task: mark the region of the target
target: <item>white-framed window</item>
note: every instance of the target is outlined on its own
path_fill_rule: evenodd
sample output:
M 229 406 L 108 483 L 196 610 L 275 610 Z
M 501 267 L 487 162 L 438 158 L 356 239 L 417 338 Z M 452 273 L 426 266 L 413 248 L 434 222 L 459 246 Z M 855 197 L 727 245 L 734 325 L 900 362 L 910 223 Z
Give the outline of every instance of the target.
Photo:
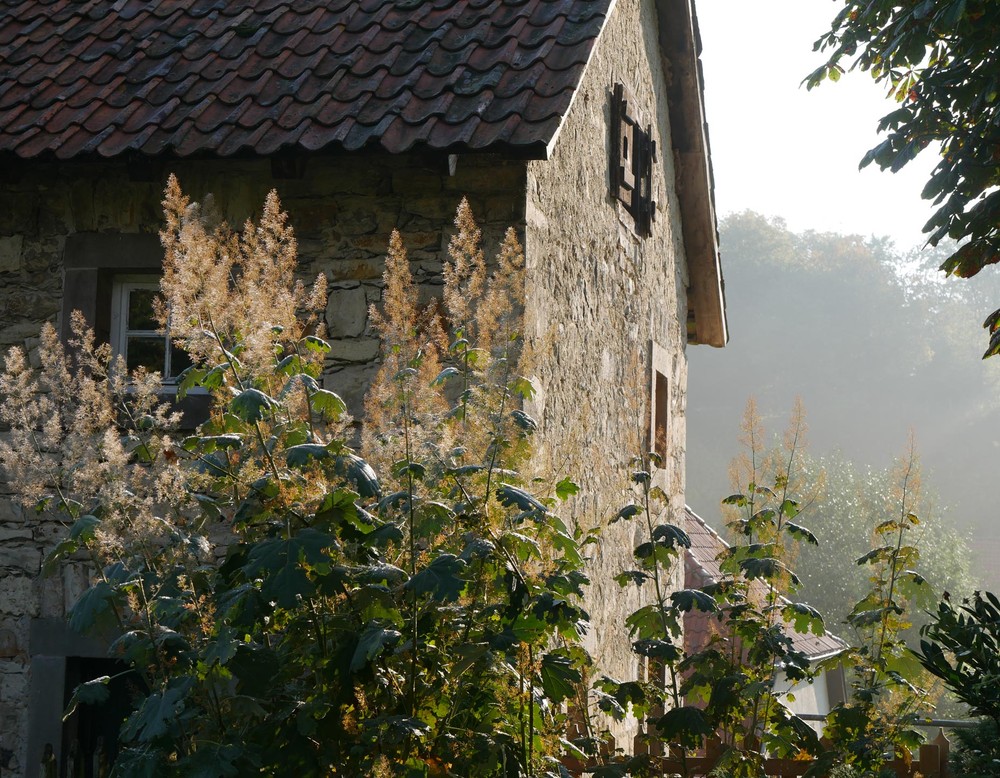
M 154 302 L 159 294 L 159 276 L 145 274 L 115 276 L 112 283 L 110 342 L 115 353 L 124 356 L 129 372 L 139 367 L 161 373 L 165 385 L 175 384 L 178 375 L 191 364 L 188 354 L 171 342 L 169 328 L 161 331 L 155 316 Z

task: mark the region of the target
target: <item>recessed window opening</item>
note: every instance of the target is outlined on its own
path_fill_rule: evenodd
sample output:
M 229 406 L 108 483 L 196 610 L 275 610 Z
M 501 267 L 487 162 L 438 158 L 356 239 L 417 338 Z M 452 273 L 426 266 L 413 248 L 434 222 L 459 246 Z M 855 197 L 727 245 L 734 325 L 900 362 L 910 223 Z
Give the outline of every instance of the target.
M 190 356 L 171 341 L 169 329 L 161 330 L 155 316 L 154 302 L 159 293 L 159 283 L 155 276 L 124 276 L 114 279 L 112 291 L 111 344 L 116 354 L 122 355 L 130 372 L 140 367 L 161 373 L 165 384 L 176 383 L 177 376 L 191 364 Z
M 653 434 L 654 432 L 653 450 L 660 457 L 662 462 L 666 460 L 668 447 L 669 405 L 668 379 L 657 370 L 655 377 Z

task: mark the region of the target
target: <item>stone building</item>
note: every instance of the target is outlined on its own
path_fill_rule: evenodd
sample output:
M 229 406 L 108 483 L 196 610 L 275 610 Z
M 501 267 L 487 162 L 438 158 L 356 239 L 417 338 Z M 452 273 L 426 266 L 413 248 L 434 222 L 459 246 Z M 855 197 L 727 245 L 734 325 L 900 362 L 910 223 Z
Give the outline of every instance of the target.
M 586 498 L 575 505 L 578 521 L 597 522 L 620 506 L 629 456 L 652 443 L 666 456 L 662 484 L 679 516 L 684 504 L 686 346 L 695 343 L 723 346 L 727 338 L 693 0 L 264 0 L 235 4 L 219 0 L 11 0 L 0 7 L 0 351 L 16 343 L 33 349 L 42 321 L 65 328 L 69 310 L 82 309 L 101 337 L 115 341 L 121 297 L 137 284 L 156 283 L 163 185 L 172 171 L 195 200 L 210 192 L 231 224 L 243 223 L 275 187 L 296 231 L 304 273 L 326 272 L 332 291 L 326 318 L 334 341 L 325 381 L 356 407 L 379 360 L 376 340 L 365 318 L 368 304 L 379 300 L 383 258 L 391 229 L 400 229 L 421 284 L 433 294 L 457 202 L 466 195 L 489 243 L 514 224 L 526 246 L 526 334 L 545 347 L 534 377 L 538 390 L 530 411 L 540 423 L 541 456 L 572 458 Z M 84 584 L 83 574 L 68 568 L 57 578 L 39 578 L 39 562 L 63 532 L 0 497 L 0 770 L 4 776 L 36 776 L 46 742 L 64 759 L 60 720 L 65 692 L 102 655 L 103 647 L 69 631 L 63 616 Z M 591 650 L 608 671 L 623 677 L 637 670 L 621 631 L 622 595 L 598 572 L 590 594 Z M 620 571 L 631 555 L 632 532 L 618 525 L 607 534 L 593 561 L 598 570 Z

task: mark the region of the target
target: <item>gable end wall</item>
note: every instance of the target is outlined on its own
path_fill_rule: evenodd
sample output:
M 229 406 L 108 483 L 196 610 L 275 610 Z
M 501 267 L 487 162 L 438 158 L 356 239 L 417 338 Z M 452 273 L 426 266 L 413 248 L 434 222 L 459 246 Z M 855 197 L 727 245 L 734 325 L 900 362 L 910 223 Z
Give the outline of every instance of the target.
M 628 485 L 632 457 L 649 450 L 652 343 L 657 344 L 658 366 L 669 382 L 669 451 L 659 483 L 670 497 L 670 507 L 657 520 L 678 522 L 683 513 L 686 370 L 686 275 L 670 139 L 666 89 L 658 41 L 658 22 L 652 1 L 618 0 L 549 160 L 529 163 L 526 220 L 528 334 L 536 354 L 535 376 L 539 391 L 530 408 L 542 428 L 539 466 L 556 477 L 571 476 L 581 484 L 581 494 L 572 507 L 577 522 L 586 527 L 604 523 L 634 497 Z M 587 644 L 603 673 L 625 680 L 641 674 L 624 625 L 624 616 L 640 605 L 648 592 L 622 591 L 611 576 L 635 566 L 631 551 L 640 535 L 638 523 L 621 522 L 606 528 L 592 562 L 588 609 L 593 622 Z M 652 236 L 642 240 L 635 236 L 630 215 L 609 195 L 610 121 L 611 92 L 616 81 L 630 88 L 645 125 L 652 125 L 658 153 L 653 175 L 657 207 Z M 636 731 L 632 725 L 611 727 L 620 745 Z

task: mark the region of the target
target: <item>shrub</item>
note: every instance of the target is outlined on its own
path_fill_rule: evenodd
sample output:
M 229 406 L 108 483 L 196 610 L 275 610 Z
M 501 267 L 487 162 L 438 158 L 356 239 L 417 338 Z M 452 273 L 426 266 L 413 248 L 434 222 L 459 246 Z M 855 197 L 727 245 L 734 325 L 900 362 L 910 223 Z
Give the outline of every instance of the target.
M 173 178 L 166 192 L 161 323 L 192 357 L 177 394 L 198 390 L 211 395 L 211 417 L 192 434 L 181 436 L 156 374 L 133 374 L 75 318 L 69 352 L 48 326 L 43 333 L 39 372 L 15 349 L 0 380 L 3 419 L 13 430 L 0 455 L 25 500 L 61 517 L 69 529 L 47 566 L 87 559 L 93 580 L 69 614 L 74 629 L 111 629 L 117 637 L 111 649 L 137 680 L 134 709 L 121 728 L 115 776 L 282 774 L 286 775 L 553 775 L 565 721 L 562 707 L 588 660 L 577 642 L 588 618 L 578 603 L 586 582 L 578 543 L 553 510 L 576 487 L 567 479 L 536 496 L 518 471 L 528 458 L 534 421 L 518 407 L 532 387 L 518 372 L 521 249 L 509 231 L 494 274 L 488 274 L 468 204 L 461 205 L 445 274 L 445 310 L 419 308 L 398 233 L 391 237 L 383 309 L 371 313 L 383 343 L 383 361 L 363 419 L 365 460 L 352 445 L 356 435 L 344 403 L 324 382 L 323 277 L 308 289 L 295 280 L 295 241 L 275 193 L 268 196 L 260 221 L 235 234 L 210 211 L 188 201 Z M 77 687 L 68 711 L 107 699 L 110 678 L 104 676 Z

